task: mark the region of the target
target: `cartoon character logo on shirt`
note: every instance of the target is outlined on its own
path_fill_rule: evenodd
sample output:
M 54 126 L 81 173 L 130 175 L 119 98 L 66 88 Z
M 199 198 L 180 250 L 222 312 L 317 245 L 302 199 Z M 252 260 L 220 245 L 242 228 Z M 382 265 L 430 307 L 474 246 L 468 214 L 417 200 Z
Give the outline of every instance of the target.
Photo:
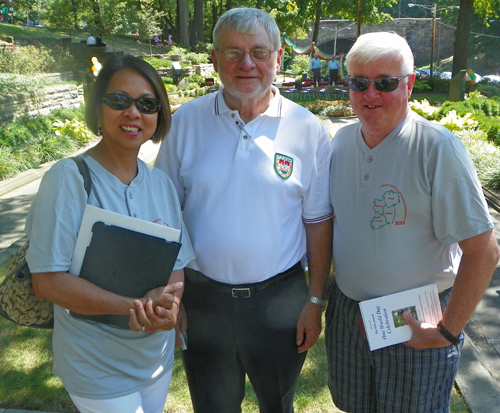
M 380 198 L 374 200 L 373 205 L 374 216 L 370 223 L 371 229 L 376 230 L 388 225 L 405 225 L 406 221 L 406 214 L 407 212 L 406 203 L 400 191 L 394 185 L 386 184 L 381 186 L 385 191 Z M 397 214 L 400 210 L 404 213 L 402 219 L 397 220 L 397 216 L 401 216 L 401 213 Z
M 279 177 L 283 179 L 287 179 L 291 176 L 293 169 L 293 158 L 282 154 L 276 153 L 275 155 L 274 166 L 275 170 Z

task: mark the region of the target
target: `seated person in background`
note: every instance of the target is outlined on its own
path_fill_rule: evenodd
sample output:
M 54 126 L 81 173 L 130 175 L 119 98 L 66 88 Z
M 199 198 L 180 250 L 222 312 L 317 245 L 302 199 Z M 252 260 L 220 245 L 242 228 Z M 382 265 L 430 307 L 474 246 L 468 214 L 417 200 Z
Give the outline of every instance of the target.
M 106 47 L 106 42 L 103 42 L 102 39 L 102 35 L 100 34 L 96 37 L 95 42 L 95 46 L 98 47 Z
M 87 46 L 96 46 L 96 41 L 93 35 L 91 34 L 87 39 Z

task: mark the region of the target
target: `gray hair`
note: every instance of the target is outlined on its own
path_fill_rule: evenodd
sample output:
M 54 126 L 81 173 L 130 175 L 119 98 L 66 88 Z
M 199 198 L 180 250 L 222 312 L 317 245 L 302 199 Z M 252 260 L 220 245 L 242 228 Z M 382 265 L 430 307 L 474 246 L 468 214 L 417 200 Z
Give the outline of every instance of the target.
M 281 38 L 279 29 L 273 17 L 267 13 L 261 10 L 253 8 L 235 8 L 227 11 L 219 18 L 213 32 L 213 48 L 218 51 L 221 35 L 226 31 L 233 30 L 238 33 L 251 34 L 256 34 L 260 26 L 264 28 L 268 35 L 273 45 L 275 51 L 279 50 L 281 45 Z
M 351 72 L 351 61 L 354 60 L 362 64 L 366 64 L 386 57 L 402 57 L 401 75 L 406 75 L 414 72 L 414 59 L 413 54 L 408 44 L 404 38 L 393 32 L 374 32 L 364 34 L 358 37 L 358 38 L 346 56 L 346 68 L 349 75 Z

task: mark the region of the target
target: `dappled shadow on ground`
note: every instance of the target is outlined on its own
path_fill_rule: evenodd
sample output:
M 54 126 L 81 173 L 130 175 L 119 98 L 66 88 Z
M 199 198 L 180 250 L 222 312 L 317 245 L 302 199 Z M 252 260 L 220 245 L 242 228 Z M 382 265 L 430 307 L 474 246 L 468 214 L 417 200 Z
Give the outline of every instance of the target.
M 3 249 L 9 246 L 23 235 L 24 225 L 25 219 L 33 198 L 33 195 L 20 195 L 20 196 L 8 198 L 6 197 L 0 198 L 0 249 Z

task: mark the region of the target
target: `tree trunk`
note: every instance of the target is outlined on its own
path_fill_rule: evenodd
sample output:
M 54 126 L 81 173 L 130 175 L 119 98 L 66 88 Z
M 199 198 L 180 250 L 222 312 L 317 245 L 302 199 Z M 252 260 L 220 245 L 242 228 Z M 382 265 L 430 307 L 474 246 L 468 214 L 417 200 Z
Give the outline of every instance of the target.
M 75 1 L 76 0 L 71 0 L 72 9 L 73 13 L 73 20 L 74 30 L 77 31 L 78 29 L 78 14 L 77 7 Z
M 185 49 L 190 47 L 189 39 L 188 20 L 188 7 L 187 0 L 177 0 L 178 11 L 179 25 L 179 42 Z
M 204 0 L 194 0 L 193 4 L 194 4 L 193 28 L 193 34 L 194 44 L 197 44 L 199 42 L 204 42 Z
M 460 0 L 460 8 L 458 16 L 457 27 L 455 34 L 454 52 L 452 70 L 452 76 L 455 76 L 461 69 L 467 69 L 467 63 L 469 55 L 469 43 L 471 22 L 473 11 L 473 0 Z
M 314 28 L 312 39 L 316 46 L 318 40 L 320 23 L 322 11 L 322 0 L 317 0 L 316 3 L 315 17 Z
M 218 11 L 216 2 L 212 2 L 212 27 L 210 31 L 210 42 L 213 43 L 213 31 L 215 27 L 216 23 L 218 19 Z
M 359 0 L 358 2 L 358 6 L 357 25 L 357 36 L 358 38 L 361 34 L 362 20 L 362 0 Z

